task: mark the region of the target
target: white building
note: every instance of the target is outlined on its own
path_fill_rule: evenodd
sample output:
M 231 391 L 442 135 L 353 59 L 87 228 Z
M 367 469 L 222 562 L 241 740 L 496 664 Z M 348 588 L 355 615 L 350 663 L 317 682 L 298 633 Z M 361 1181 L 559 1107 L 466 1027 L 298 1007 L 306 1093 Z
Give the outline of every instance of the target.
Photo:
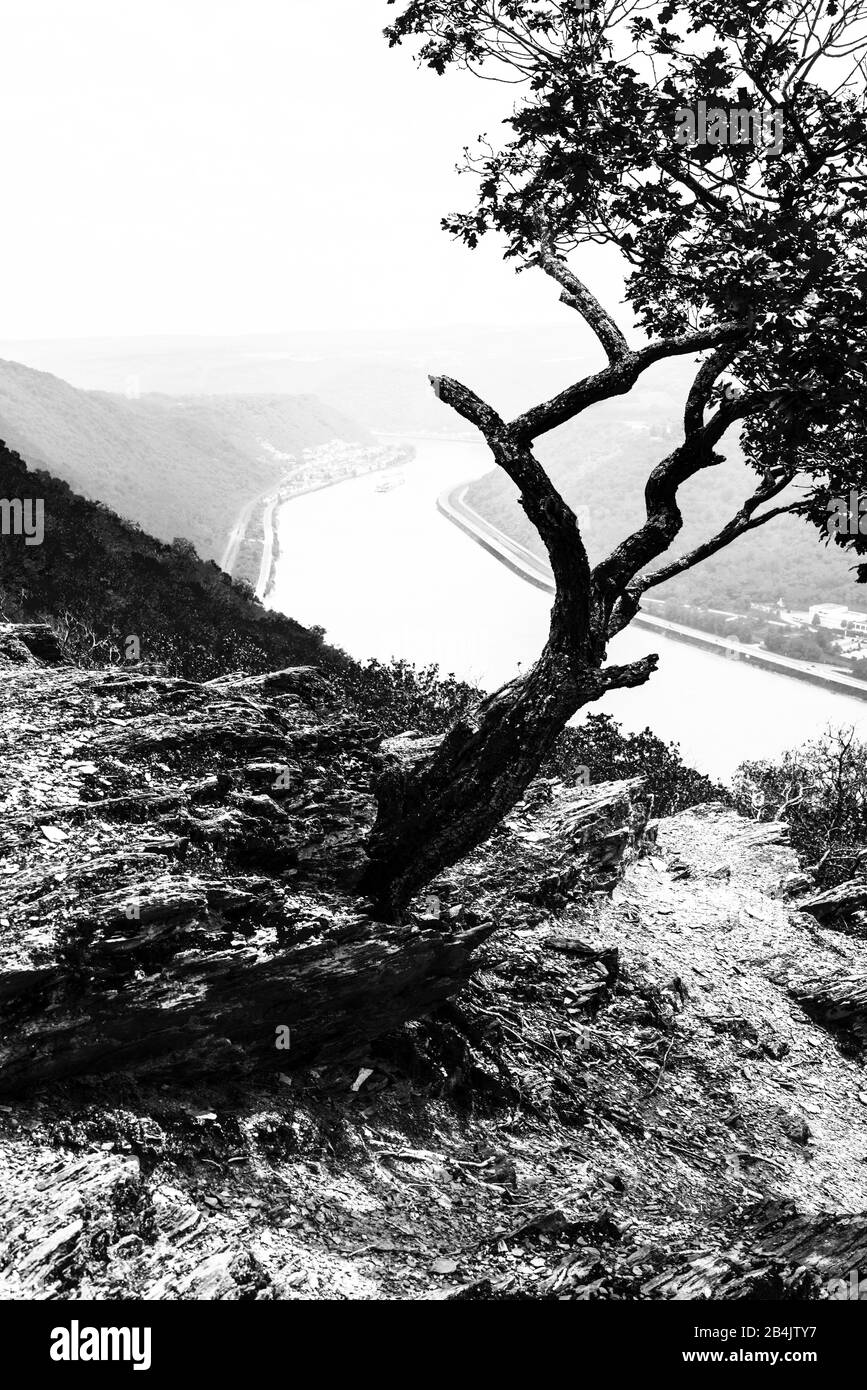
M 821 627 L 860 634 L 867 634 L 867 613 L 850 610 L 844 604 L 822 604 L 811 606 L 808 611 L 810 623 Z

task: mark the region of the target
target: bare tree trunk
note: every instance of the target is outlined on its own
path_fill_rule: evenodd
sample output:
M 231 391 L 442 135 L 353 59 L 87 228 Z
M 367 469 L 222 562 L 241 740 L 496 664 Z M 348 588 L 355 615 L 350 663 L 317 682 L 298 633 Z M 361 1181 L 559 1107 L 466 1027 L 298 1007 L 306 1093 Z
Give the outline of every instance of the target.
M 378 789 L 378 815 L 368 843 L 369 863 L 360 885 L 386 919 L 397 920 L 413 895 L 440 872 L 480 844 L 522 795 L 572 715 L 609 689 L 644 684 L 658 664 L 654 655 L 621 668 L 604 666 L 607 644 L 637 613 L 644 590 L 693 565 L 777 513 L 753 517 L 760 504 L 780 492 L 784 483 L 766 480 L 723 530 L 667 568 L 641 574 L 666 551 L 683 525 L 676 492 L 690 477 L 719 460 L 713 449 L 728 428 L 766 400 L 758 395 L 723 405 L 704 422 L 715 383 L 749 325 L 736 321 L 688 333 L 632 351 L 611 316 L 542 240 L 539 263 L 563 288 L 562 301 L 579 312 L 593 329 L 608 358 L 609 365 L 508 423 L 470 389 L 449 376 L 431 377 L 436 396 L 482 433 L 496 463 L 519 489 L 520 504 L 546 547 L 556 589 L 548 642 L 534 668 L 479 703 L 441 741 L 401 742 L 391 750 Z M 595 569 L 591 568 L 576 517 L 535 456 L 532 442 L 597 402 L 629 391 L 646 368 L 663 358 L 715 348 L 696 376 L 685 406 L 683 442 L 651 472 L 645 491 L 646 520 Z
M 368 845 L 370 863 L 360 887 L 389 919 L 395 917 L 415 893 L 441 871 L 481 843 L 524 792 L 556 738 L 581 701 L 574 682 L 563 674 L 548 648 L 531 670 L 491 695 L 454 726 L 431 755 L 419 760 L 411 748 L 394 748 L 378 789 L 378 814 Z
M 379 914 L 388 920 L 398 919 L 409 900 L 431 879 L 482 843 L 520 798 L 541 767 L 561 731 L 577 710 L 597 698 L 613 684 L 640 684 L 649 677 L 656 663 L 653 656 L 631 667 L 601 671 L 598 666 L 582 665 L 570 651 L 569 640 L 553 636 L 533 668 L 482 701 L 441 739 L 394 740 L 387 753 L 387 765 L 378 785 L 378 814 L 368 842 L 369 863 L 359 889 L 374 900 Z M 557 607 L 552 625 L 557 626 Z

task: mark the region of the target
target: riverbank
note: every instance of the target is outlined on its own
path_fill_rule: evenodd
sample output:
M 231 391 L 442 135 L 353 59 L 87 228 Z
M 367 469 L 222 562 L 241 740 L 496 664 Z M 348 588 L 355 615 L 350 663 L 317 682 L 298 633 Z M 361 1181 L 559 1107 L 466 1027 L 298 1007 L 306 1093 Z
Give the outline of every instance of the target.
M 806 662 L 769 652 L 756 646 L 721 637 L 641 612 L 633 620 L 633 625 L 663 633 L 673 640 L 689 644 L 733 661 L 738 661 L 858 699 L 867 701 L 867 683 L 819 664 Z M 489 523 L 465 501 L 469 483 L 464 483 L 441 494 L 437 500 L 438 510 L 472 539 L 525 581 L 549 593 L 554 594 L 553 578 L 547 563 Z
M 414 449 L 404 443 L 381 443 L 371 446 L 335 441 L 315 451 L 306 451 L 303 461 L 294 465 L 276 487 L 258 495 L 245 506 L 228 539 L 221 566 L 234 579 L 249 582 L 260 601 L 265 601 L 273 591 L 280 551 L 278 519 L 283 503 L 356 478 L 406 465 L 412 461 Z M 319 467 L 327 471 L 327 476 L 313 482 Z

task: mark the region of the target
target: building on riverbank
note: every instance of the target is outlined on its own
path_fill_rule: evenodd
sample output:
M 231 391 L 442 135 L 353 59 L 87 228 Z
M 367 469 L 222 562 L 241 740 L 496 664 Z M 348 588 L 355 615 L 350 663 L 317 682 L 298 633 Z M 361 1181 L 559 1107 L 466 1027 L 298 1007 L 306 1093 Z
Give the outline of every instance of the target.
M 837 631 L 867 636 L 867 613 L 851 610 L 844 604 L 821 604 L 811 606 L 806 614 L 810 624 Z

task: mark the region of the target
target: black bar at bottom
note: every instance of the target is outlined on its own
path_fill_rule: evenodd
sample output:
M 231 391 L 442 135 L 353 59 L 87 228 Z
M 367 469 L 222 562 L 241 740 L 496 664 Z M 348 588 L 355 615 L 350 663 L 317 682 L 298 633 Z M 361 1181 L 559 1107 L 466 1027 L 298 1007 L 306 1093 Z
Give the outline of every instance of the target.
M 417 1369 L 426 1376 L 466 1375 L 468 1352 L 489 1376 L 500 1357 L 528 1354 L 537 1378 L 567 1361 L 580 1381 L 601 1365 L 611 1374 L 681 1372 L 700 1380 L 709 1371 L 736 1372 L 759 1366 L 770 1376 L 797 1368 L 826 1376 L 860 1359 L 865 1321 L 852 1302 L 720 1303 L 604 1303 L 498 1300 L 498 1305 L 344 1302 L 82 1302 L 0 1303 L 0 1329 L 5 1363 L 64 1382 L 107 1375 L 161 1384 L 182 1374 L 261 1379 L 278 1374 L 283 1382 L 305 1380 L 346 1367 L 347 1374 L 368 1375 L 376 1364 L 400 1373 L 405 1385 Z M 419 1340 L 406 1344 L 418 1326 Z

